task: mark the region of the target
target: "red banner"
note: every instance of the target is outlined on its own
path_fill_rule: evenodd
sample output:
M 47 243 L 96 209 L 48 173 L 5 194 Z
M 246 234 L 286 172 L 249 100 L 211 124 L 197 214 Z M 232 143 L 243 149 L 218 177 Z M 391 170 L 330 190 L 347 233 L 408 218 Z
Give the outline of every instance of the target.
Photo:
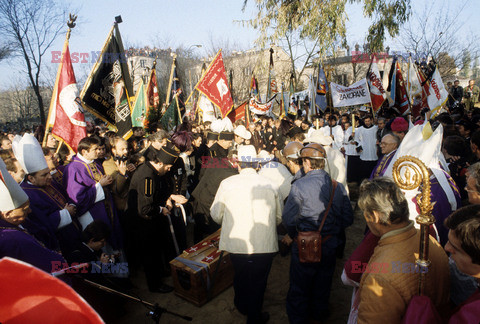
M 230 120 L 234 123 L 238 120 L 243 119 L 245 119 L 245 109 L 248 103 L 249 102 L 244 102 L 239 106 L 231 111 L 228 116 Z
M 60 73 L 57 85 L 55 98 L 56 102 L 55 122 L 51 133 L 60 138 L 76 152 L 79 141 L 86 136 L 86 125 L 82 106 L 79 103 L 78 90 L 71 60 L 68 44 L 66 44 L 66 49 L 62 56 L 62 60 L 60 68 Z
M 409 112 L 409 107 L 405 84 L 400 67 L 399 63 L 397 61 L 396 66 L 396 90 L 395 103 L 401 114 L 403 115 Z
M 229 114 L 233 106 L 233 100 L 228 86 L 228 82 L 225 68 L 221 52 L 220 50 L 197 85 L 196 88 L 218 107 L 224 119 Z
M 149 108 L 153 107 L 155 108 L 159 105 L 160 101 L 158 90 L 156 74 L 155 65 L 154 66 L 151 73 L 149 82 L 147 86 L 147 98 L 148 106 Z

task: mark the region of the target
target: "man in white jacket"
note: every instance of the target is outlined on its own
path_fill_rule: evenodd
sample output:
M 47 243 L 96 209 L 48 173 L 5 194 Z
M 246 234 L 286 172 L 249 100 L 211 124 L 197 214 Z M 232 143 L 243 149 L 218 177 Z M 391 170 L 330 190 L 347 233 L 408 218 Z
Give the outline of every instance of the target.
M 219 187 L 210 211 L 213 220 L 222 225 L 219 247 L 220 250 L 229 252 L 235 272 L 234 281 L 234 289 L 235 293 L 234 302 L 238 310 L 247 317 L 247 323 L 265 323 L 269 318 L 269 314 L 261 312 L 265 290 L 274 255 L 278 250 L 276 227 L 281 221 L 282 213 L 282 205 L 277 186 L 267 178 L 258 175 L 255 169 L 258 160 L 255 148 L 251 145 L 243 145 L 238 148 L 238 162 L 239 174 L 230 177 L 222 181 Z

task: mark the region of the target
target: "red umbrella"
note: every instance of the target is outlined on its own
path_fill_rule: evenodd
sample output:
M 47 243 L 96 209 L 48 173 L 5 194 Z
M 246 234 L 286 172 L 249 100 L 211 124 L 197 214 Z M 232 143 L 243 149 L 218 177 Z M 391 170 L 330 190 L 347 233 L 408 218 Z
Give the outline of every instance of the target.
M 104 323 L 100 317 L 83 298 L 78 295 L 73 289 L 63 282 L 29 264 L 9 257 L 5 257 L 0 260 L 0 280 L 1 284 L 0 295 L 0 321 L 3 323 L 15 324 L 16 323 L 67 323 L 71 324 L 76 323 Z

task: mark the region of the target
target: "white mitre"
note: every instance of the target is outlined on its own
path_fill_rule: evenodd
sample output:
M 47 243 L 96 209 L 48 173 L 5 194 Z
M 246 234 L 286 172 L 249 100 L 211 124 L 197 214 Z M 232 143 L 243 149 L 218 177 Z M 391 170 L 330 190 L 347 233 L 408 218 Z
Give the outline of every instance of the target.
M 21 187 L 17 183 L 12 177 L 7 170 L 5 164 L 0 157 L 0 212 L 6 212 L 18 208 L 26 202 L 28 201 L 28 197 Z
M 34 136 L 30 134 L 24 134 L 23 137 L 16 135 L 12 142 L 12 149 L 15 156 L 18 161 L 22 167 L 26 174 L 31 174 L 44 169 L 48 168 L 48 166 L 44 156 L 42 148 L 40 144 Z

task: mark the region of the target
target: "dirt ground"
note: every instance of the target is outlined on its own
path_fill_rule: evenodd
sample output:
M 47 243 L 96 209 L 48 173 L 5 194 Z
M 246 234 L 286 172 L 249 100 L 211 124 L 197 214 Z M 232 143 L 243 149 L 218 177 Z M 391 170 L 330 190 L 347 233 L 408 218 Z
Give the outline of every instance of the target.
M 173 293 L 166 294 L 150 293 L 146 287 L 143 271 L 139 271 L 133 279 L 133 286 L 132 292 L 149 302 L 156 303 L 170 311 L 189 316 L 193 318 L 192 323 L 226 323 L 233 324 L 246 322 L 245 317 L 236 310 L 233 304 L 233 287 L 229 288 L 202 307 L 198 307 L 177 296 Z M 356 210 L 354 223 L 346 231 L 347 241 L 343 260 L 338 259 L 330 298 L 331 315 L 326 323 L 346 323 L 350 308 L 352 288 L 343 285 L 340 278 L 345 261 L 362 239 L 365 226 L 365 222 L 360 212 Z M 289 269 L 290 259 L 289 255 L 284 257 L 277 255 L 274 259 L 265 295 L 263 310 L 270 313 L 270 323 L 289 323 L 285 307 L 285 302 L 289 284 Z M 111 323 L 153 323 L 152 319 L 146 316 L 148 310 L 140 304 L 133 301 L 126 301 L 122 307 L 122 318 Z M 163 314 L 159 323 L 189 323 L 184 320 L 169 314 Z M 356 199 L 356 187 L 349 185 L 352 202 Z M 165 282 L 173 286 L 171 276 Z

